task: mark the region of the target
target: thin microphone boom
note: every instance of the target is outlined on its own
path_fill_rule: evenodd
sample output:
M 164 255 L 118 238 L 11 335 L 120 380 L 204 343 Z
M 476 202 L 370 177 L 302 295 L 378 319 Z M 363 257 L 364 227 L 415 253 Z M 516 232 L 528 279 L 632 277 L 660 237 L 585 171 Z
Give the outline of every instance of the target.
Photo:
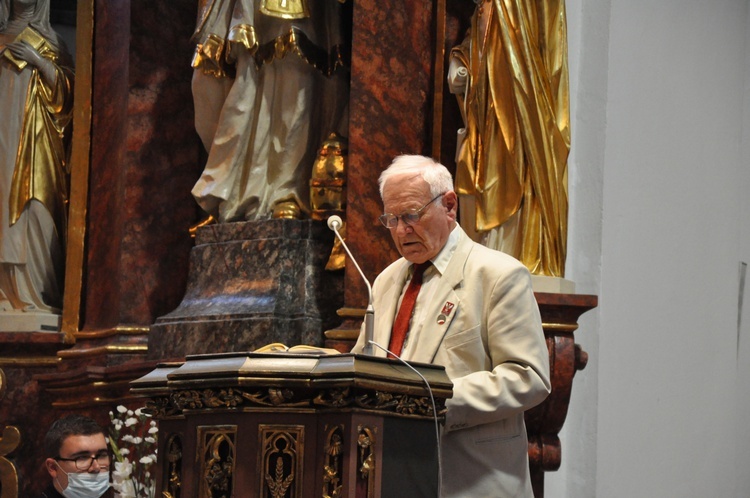
M 333 231 L 342 245 L 366 285 L 368 293 L 368 305 L 365 314 L 364 322 L 365 324 L 365 344 L 363 350 L 363 354 L 372 356 L 374 353 L 373 345 L 374 333 L 374 310 L 372 302 L 372 289 L 371 285 L 356 261 L 340 234 L 338 230 L 343 224 L 342 219 L 337 215 L 333 215 L 328 218 L 327 223 L 328 227 Z
M 438 464 L 438 469 L 437 496 L 440 496 L 442 469 L 442 463 L 440 439 L 439 426 L 438 422 L 436 405 L 432 391 L 428 381 L 426 379 L 422 374 L 406 361 L 399 356 L 374 341 L 370 340 L 369 344 L 375 346 L 386 353 L 391 355 L 418 375 L 425 385 L 430 397 L 433 411 L 433 415 L 435 427 Z

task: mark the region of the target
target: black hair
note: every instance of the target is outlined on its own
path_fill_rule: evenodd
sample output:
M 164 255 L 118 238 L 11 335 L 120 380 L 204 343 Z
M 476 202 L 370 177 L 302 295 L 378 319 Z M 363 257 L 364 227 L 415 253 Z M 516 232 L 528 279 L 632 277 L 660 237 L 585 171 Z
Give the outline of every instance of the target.
M 68 415 L 55 421 L 51 426 L 46 435 L 44 441 L 44 447 L 47 457 L 53 458 L 60 457 L 59 452 L 65 439 L 70 436 L 74 436 L 81 435 L 86 436 L 100 434 L 104 434 L 104 431 L 96 421 L 83 415 L 74 414 Z

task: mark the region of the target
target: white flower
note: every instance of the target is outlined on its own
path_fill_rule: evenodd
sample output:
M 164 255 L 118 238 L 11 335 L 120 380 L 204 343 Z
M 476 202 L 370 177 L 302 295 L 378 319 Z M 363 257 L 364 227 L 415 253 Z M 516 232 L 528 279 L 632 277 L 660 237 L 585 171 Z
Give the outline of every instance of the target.
M 137 498 L 135 491 L 135 487 L 132 479 L 128 479 L 118 483 L 113 482 L 112 484 L 118 494 L 119 498 Z
M 129 462 L 128 458 L 124 458 L 122 462 L 114 462 L 114 470 L 112 474 L 113 476 L 117 476 L 123 479 L 128 479 L 132 473 L 133 468 L 133 464 Z
M 149 420 L 150 415 L 146 414 L 142 408 L 132 410 L 119 406 L 116 413 L 111 415 L 112 423 L 109 443 L 113 450 L 115 455 L 114 467 L 112 471 L 112 485 L 117 498 L 155 498 L 155 480 L 149 469 L 157 460 L 155 447 L 157 443 L 158 426 L 154 420 Z

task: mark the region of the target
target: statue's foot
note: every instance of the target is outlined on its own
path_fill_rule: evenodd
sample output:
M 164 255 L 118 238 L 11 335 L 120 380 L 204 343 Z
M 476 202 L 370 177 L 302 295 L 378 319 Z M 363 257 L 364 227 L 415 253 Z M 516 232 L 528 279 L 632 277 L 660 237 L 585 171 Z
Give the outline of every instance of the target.
M 302 219 L 302 211 L 298 204 L 294 201 L 282 201 L 275 204 L 272 216 L 272 218 L 277 219 Z
M 197 231 L 199 228 L 213 224 L 217 222 L 216 218 L 210 215 L 208 217 L 201 221 L 189 227 L 189 233 L 191 238 L 195 238 Z

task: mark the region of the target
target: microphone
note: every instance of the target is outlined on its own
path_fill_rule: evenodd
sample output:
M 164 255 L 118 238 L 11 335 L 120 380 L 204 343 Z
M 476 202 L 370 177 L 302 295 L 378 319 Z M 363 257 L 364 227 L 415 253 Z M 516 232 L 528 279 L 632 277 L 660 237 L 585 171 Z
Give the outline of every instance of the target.
M 433 415 L 435 427 L 436 439 L 437 444 L 438 470 L 437 496 L 441 496 L 440 494 L 442 474 L 442 462 L 440 438 L 439 427 L 436 405 L 432 391 L 429 383 L 423 375 L 406 361 L 399 356 L 377 343 L 369 339 L 368 345 L 372 345 L 387 353 L 387 355 L 391 355 L 418 375 L 423 382 L 429 394 L 433 410 Z
M 341 217 L 337 215 L 333 215 L 328 218 L 327 223 L 328 227 L 333 231 L 342 245 L 366 285 L 368 293 L 368 305 L 365 314 L 364 322 L 365 324 L 365 345 L 363 349 L 363 355 L 373 356 L 374 352 L 373 346 L 374 330 L 374 310 L 372 302 L 372 287 L 338 231 L 343 225 Z

